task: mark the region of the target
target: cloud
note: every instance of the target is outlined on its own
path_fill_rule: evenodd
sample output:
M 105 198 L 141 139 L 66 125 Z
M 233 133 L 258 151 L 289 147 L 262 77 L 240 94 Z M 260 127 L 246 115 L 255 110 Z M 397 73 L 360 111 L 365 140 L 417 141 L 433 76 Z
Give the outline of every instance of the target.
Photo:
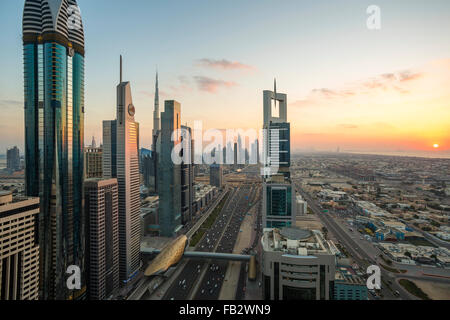
M 249 65 L 244 64 L 239 62 L 235 62 L 224 59 L 220 60 L 208 59 L 209 58 L 205 58 L 197 60 L 197 64 L 200 66 L 212 68 L 222 69 L 229 70 L 255 70 L 255 68 Z
M 215 93 L 221 87 L 229 88 L 232 87 L 237 86 L 237 83 L 229 81 L 220 80 L 214 79 L 208 77 L 200 76 L 193 76 L 194 79 L 197 84 L 199 90 L 206 91 L 211 93 Z
M 400 81 L 408 81 L 417 79 L 423 76 L 423 74 L 421 73 L 415 73 L 410 70 L 404 70 L 406 71 L 399 72 L 397 75 L 397 79 Z
M 379 92 L 383 93 L 387 91 L 393 91 L 402 94 L 408 94 L 411 92 L 408 87 L 408 82 L 422 78 L 425 73 L 409 70 L 397 71 L 399 72 L 384 73 L 373 77 L 358 81 L 354 83 L 348 84 L 343 88 L 338 89 L 322 88 L 318 88 L 312 89 L 306 98 L 294 101 L 295 102 L 289 104 L 294 107 L 306 107 L 320 104 L 323 102 L 339 99 L 345 99 L 360 95 L 366 95 Z

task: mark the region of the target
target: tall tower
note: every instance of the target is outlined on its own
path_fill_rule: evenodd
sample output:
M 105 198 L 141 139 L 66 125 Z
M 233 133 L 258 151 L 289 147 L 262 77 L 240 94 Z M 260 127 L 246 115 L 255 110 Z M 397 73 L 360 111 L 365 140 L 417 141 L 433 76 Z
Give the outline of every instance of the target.
M 158 158 L 158 163 L 159 173 L 158 177 L 159 213 L 160 235 L 166 237 L 172 237 L 182 228 L 181 205 L 181 164 L 175 164 L 172 158 L 172 152 L 177 145 L 182 143 L 181 132 L 181 105 L 175 100 L 165 101 L 164 111 L 162 114 L 162 121 L 160 151 L 160 155 Z M 172 138 L 173 132 L 180 133 Z
M 153 122 L 153 129 L 152 134 L 154 140 L 160 129 L 160 120 L 159 101 L 159 96 L 158 77 L 158 72 L 156 72 L 155 92 L 154 103 Z M 157 141 L 153 141 L 154 144 Z
M 135 122 L 134 116 L 135 110 L 132 100 L 130 83 L 122 81 L 122 55 L 120 58 L 120 82 L 117 86 L 117 97 L 116 120 L 108 121 L 103 121 L 103 146 L 104 150 L 103 165 L 103 174 L 104 178 L 117 178 L 118 183 L 119 225 L 119 265 L 120 281 L 125 284 L 138 270 L 140 266 L 140 201 L 139 154 L 139 123 Z
M 159 99 L 159 95 L 158 76 L 158 72 L 156 72 L 155 92 L 154 109 L 153 115 L 152 146 L 152 170 L 151 174 L 153 177 L 153 184 L 152 186 L 155 192 L 158 190 L 158 154 L 157 149 L 158 139 L 160 135 L 160 122 Z
M 103 300 L 110 297 L 119 287 L 119 244 L 118 211 L 118 190 L 117 179 L 103 179 L 96 178 L 85 180 L 84 189 L 86 220 L 86 262 L 88 266 L 86 272 L 88 296 L 89 300 Z
M 80 12 L 77 6 L 76 0 L 25 0 L 23 15 L 24 77 L 25 147 L 26 174 L 26 195 L 40 198 L 40 212 L 38 216 L 38 240 L 40 248 L 40 299 L 68 299 L 80 297 L 85 290 L 85 280 L 82 275 L 82 289 L 73 291 L 67 289 L 65 278 L 67 266 L 78 265 L 84 275 L 84 222 L 82 206 L 84 123 L 84 35 Z
M 262 218 L 263 228 L 277 228 L 295 226 L 296 213 L 295 188 L 290 178 L 290 123 L 287 122 L 287 94 L 277 93 L 276 86 L 276 82 L 274 82 L 274 91 L 265 90 L 263 93 L 264 99 L 264 122 L 263 127 L 264 131 L 263 152 L 263 211 Z

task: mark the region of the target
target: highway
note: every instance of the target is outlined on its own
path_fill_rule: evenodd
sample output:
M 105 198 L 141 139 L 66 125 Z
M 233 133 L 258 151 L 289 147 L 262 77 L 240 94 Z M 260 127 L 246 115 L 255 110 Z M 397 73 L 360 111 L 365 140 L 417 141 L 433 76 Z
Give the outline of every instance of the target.
M 254 188 L 248 185 L 243 185 L 240 189 L 241 195 L 239 198 L 237 205 L 225 230 L 220 240 L 216 249 L 217 252 L 228 253 L 232 253 L 234 248 L 235 244 L 243 219 L 249 208 L 250 199 L 253 199 L 255 191 Z M 228 261 L 218 261 L 210 264 L 207 269 L 195 296 L 195 300 L 216 300 L 218 299 L 228 265 Z
M 198 259 L 190 259 L 164 296 L 163 299 L 185 300 L 191 298 L 203 290 L 206 295 L 200 299 L 217 299 L 227 267 L 228 261 L 221 261 L 209 263 Z M 243 185 L 241 188 L 233 188 L 221 212 L 211 227 L 205 234 L 196 247 L 196 251 L 211 252 L 218 252 L 231 253 L 234 245 L 241 221 L 236 218 L 239 213 L 245 214 L 248 207 L 250 193 L 252 187 Z M 202 279 L 207 279 L 203 282 L 198 283 Z M 203 285 L 202 289 L 198 288 Z

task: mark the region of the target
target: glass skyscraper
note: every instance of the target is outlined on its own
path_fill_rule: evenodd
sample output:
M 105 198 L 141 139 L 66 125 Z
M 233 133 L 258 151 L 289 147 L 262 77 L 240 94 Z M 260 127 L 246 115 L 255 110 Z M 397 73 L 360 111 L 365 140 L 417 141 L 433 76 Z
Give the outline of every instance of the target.
M 84 37 L 83 28 L 76 0 L 25 0 L 23 16 L 24 77 L 26 189 L 27 195 L 39 197 L 41 210 L 37 221 L 38 231 L 37 240 L 40 246 L 40 298 L 45 299 L 73 299 L 81 297 L 85 289 L 83 276 L 81 290 L 68 290 L 65 279 L 67 266 L 78 265 L 84 275 L 84 223 L 82 207 L 84 118 Z
M 276 92 L 276 83 L 274 83 L 274 91 L 265 90 L 263 93 L 264 97 L 264 122 L 263 127 L 264 131 L 263 152 L 263 211 L 262 222 L 264 228 L 278 228 L 295 226 L 296 213 L 295 188 L 290 178 L 290 124 L 287 120 L 287 94 Z

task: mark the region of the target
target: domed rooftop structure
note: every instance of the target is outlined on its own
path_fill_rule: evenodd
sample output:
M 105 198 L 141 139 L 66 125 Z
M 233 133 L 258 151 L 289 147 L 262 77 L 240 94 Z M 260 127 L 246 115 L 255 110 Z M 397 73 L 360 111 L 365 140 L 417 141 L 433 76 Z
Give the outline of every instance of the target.
M 23 30 L 24 42 L 28 39 L 39 36 L 53 40 L 65 40 L 75 45 L 84 51 L 84 34 L 80 11 L 75 0 L 26 0 L 23 13 Z
M 309 239 L 312 235 L 312 233 L 310 230 L 302 229 L 295 227 L 284 227 L 280 230 L 280 234 L 285 238 L 291 240 L 305 240 Z

